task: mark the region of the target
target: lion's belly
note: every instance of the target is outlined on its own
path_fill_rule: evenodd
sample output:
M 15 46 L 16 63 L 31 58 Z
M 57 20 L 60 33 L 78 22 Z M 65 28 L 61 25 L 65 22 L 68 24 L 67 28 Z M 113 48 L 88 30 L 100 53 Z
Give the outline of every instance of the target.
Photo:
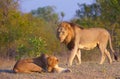
M 87 44 L 79 44 L 79 48 L 82 49 L 86 50 L 90 50 L 96 47 L 97 45 L 97 43 L 89 43 Z

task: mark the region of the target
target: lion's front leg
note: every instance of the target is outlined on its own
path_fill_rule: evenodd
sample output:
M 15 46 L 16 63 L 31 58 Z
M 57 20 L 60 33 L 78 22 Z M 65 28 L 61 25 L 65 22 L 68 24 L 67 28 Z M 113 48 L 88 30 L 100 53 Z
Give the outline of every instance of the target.
M 77 59 L 77 65 L 81 64 L 81 50 L 79 48 L 76 55 Z
M 60 73 L 67 72 L 65 73 L 70 72 L 71 72 L 71 70 L 67 68 L 63 68 L 58 66 L 57 64 L 54 69 L 54 72 Z
M 77 47 L 76 47 L 74 48 L 73 48 L 70 54 L 68 61 L 68 66 L 72 66 L 73 58 L 74 60 L 76 53 L 77 55 Z

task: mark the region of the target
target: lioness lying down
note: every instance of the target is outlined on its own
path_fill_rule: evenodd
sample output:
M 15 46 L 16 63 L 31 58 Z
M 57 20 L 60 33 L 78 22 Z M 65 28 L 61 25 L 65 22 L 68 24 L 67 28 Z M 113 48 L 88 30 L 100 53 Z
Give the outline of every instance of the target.
M 42 54 L 40 57 L 28 59 L 25 59 L 17 61 L 13 69 L 14 72 L 19 73 L 23 73 L 21 72 L 25 73 L 38 72 L 59 72 L 57 73 L 66 72 L 71 72 L 71 70 L 66 68 L 59 67 L 58 64 L 58 59 L 54 56 L 49 56 L 45 54 Z

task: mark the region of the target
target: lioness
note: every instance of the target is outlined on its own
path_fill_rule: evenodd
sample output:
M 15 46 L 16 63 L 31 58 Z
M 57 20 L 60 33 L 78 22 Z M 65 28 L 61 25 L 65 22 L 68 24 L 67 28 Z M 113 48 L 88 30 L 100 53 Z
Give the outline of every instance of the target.
M 109 35 L 108 31 L 102 28 L 93 28 L 85 29 L 80 27 L 79 25 L 68 22 L 62 22 L 58 25 L 57 32 L 57 36 L 61 43 L 65 43 L 70 51 L 71 51 L 71 53 L 68 60 L 68 65 L 71 66 L 74 58 L 76 56 L 78 60 L 78 64 L 81 64 L 81 51 L 79 50 L 83 49 L 86 50 L 90 50 L 97 46 L 98 46 L 100 50 L 102 55 L 101 58 L 100 64 L 104 64 L 103 63 L 106 57 L 107 56 L 109 60 L 109 63 L 112 63 L 112 59 L 109 52 L 106 48 L 108 41 L 109 41 L 110 48 L 112 51 L 114 55 L 115 60 L 117 60 L 118 59 L 116 54 L 112 47 L 110 33 Z
M 59 72 L 57 73 L 66 72 L 71 72 L 71 70 L 66 68 L 62 68 L 58 66 L 58 59 L 54 56 L 49 56 L 45 54 L 42 54 L 40 57 L 28 59 L 25 59 L 17 61 L 13 69 L 14 72 L 19 73 L 17 72 L 22 73 L 22 72 L 25 73 L 40 72 L 45 72 L 43 71 L 50 72 Z

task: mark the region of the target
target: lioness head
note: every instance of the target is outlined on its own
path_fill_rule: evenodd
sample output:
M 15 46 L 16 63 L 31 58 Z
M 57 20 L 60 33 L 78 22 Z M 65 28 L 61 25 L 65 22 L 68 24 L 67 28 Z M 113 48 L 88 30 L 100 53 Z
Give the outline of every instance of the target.
M 47 58 L 48 68 L 48 72 L 52 72 L 56 65 L 58 65 L 58 59 L 54 56 L 50 56 Z
M 65 42 L 63 43 L 67 44 L 71 41 L 74 36 L 74 32 L 73 28 L 72 28 L 70 23 L 66 22 L 62 22 L 58 25 L 57 32 L 57 36 L 61 43 Z
M 47 59 L 48 65 L 48 69 L 47 67 L 48 72 L 55 72 L 59 73 L 66 72 L 71 72 L 71 70 L 70 69 L 64 68 L 58 66 L 59 62 L 57 58 L 58 57 L 53 56 L 49 56 Z

